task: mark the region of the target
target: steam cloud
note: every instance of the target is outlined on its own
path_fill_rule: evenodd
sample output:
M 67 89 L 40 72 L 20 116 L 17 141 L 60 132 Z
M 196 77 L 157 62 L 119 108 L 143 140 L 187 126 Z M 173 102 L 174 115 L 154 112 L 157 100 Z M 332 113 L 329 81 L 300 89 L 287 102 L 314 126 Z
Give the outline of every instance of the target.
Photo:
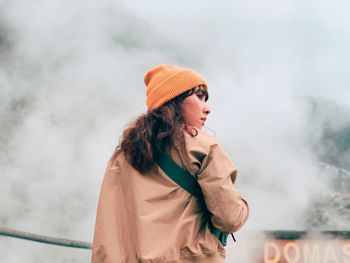
M 350 106 L 349 79 L 346 73 L 350 62 L 345 59 L 350 37 L 348 26 L 350 20 L 346 11 L 350 4 L 340 1 L 279 1 L 251 2 L 225 1 L 218 5 L 209 0 L 199 3 L 153 1 L 147 4 L 136 1 L 119 2 L 38 0 L 34 2 L 2 0 L 0 4 L 0 148 L 1 181 L 0 188 L 0 225 L 26 231 L 88 241 L 92 240 L 96 208 L 100 185 L 106 164 L 126 123 L 145 110 L 143 75 L 147 69 L 161 63 L 172 63 L 197 69 L 208 80 L 212 113 L 207 124 L 215 133 L 239 168 L 238 187 L 250 204 L 251 214 L 245 230 L 287 229 L 304 229 L 310 202 L 325 192 L 329 192 L 330 171 L 321 167 L 310 141 L 323 123 L 321 117 L 310 124 L 308 97 L 325 97 L 340 104 Z M 35 244 L 31 242 L 0 237 L 0 251 L 4 262 L 36 262 L 48 259 L 52 262 L 89 262 L 90 252 Z M 229 250 L 227 263 L 243 257 L 245 235 L 242 229 L 242 250 Z M 344 116 L 338 116 L 337 123 L 350 123 Z M 349 228 L 348 223 L 342 222 L 342 226 Z M 338 229 L 335 221 L 333 228 Z

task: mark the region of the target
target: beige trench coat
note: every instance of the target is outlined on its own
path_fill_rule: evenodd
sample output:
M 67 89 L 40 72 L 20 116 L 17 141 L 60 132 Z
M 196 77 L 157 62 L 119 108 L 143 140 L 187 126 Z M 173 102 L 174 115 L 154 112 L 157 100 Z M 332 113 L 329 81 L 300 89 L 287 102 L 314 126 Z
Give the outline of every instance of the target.
M 108 164 L 102 186 L 98 205 L 92 252 L 92 263 L 185 263 L 189 262 L 214 263 L 224 262 L 225 251 L 221 244 L 208 228 L 207 222 L 202 208 L 196 199 L 174 182 L 159 168 L 157 173 L 141 174 L 130 166 L 121 151 L 117 149 L 112 156 Z M 196 177 L 202 189 L 207 207 L 212 216 L 212 223 L 220 230 L 228 233 L 237 231 L 246 222 L 248 215 L 248 206 L 246 201 L 241 197 L 234 184 L 237 174 L 236 169 L 219 144 L 211 137 L 198 129 L 198 135 L 194 137 L 185 132 L 186 148 L 190 157 L 189 162 L 185 162 L 179 151 L 174 149 L 171 154 L 174 160 Z

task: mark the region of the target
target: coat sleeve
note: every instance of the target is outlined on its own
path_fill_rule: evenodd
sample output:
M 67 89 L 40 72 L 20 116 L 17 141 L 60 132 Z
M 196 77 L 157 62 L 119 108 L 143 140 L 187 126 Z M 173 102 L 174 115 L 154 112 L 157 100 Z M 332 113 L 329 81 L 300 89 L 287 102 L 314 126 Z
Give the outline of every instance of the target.
M 91 263 L 105 263 L 122 262 L 121 255 L 119 248 L 119 242 L 121 233 L 126 230 L 119 223 L 121 214 L 118 209 L 120 200 L 119 199 L 118 194 L 120 190 L 119 181 L 119 169 L 117 163 L 117 159 L 118 151 L 115 151 L 108 163 L 101 187 L 98 205 L 97 209 L 92 250 Z M 125 242 L 130 242 L 130 240 L 125 240 Z
M 200 168 L 197 174 L 197 178 L 202 190 L 207 208 L 211 214 L 211 219 L 214 226 L 220 230 L 227 233 L 235 232 L 243 226 L 247 220 L 249 212 L 249 208 L 247 202 L 242 198 L 235 185 L 237 171 L 230 159 L 219 144 L 214 142 L 205 147 L 189 152 L 190 157 L 191 159 L 201 163 Z

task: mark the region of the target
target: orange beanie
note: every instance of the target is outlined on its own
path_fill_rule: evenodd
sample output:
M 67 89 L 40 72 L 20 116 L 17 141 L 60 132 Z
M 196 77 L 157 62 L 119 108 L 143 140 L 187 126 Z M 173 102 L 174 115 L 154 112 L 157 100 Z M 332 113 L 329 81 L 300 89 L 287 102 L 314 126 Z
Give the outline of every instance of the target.
M 162 64 L 150 70 L 146 73 L 144 77 L 144 81 L 146 86 L 146 102 L 148 111 L 158 108 L 168 101 L 185 92 L 199 85 L 205 85 L 207 89 L 208 86 L 206 82 L 203 77 L 192 69 L 183 68 L 172 65 L 166 64 Z

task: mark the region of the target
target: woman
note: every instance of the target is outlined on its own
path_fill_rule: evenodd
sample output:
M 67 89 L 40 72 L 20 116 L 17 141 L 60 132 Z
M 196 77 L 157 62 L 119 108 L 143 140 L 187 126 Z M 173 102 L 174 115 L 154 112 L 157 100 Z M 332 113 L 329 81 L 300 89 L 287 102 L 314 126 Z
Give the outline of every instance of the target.
M 248 206 L 237 190 L 234 184 L 237 174 L 235 167 L 221 147 L 213 138 L 201 131 L 210 111 L 206 103 L 208 96 L 208 86 L 203 77 L 193 70 L 170 65 L 161 65 L 149 71 L 144 78 L 147 89 L 146 95 L 147 113 L 142 115 L 124 131 L 121 142 L 110 159 L 103 182 L 99 200 L 93 244 L 92 263 L 124 263 L 203 262 L 224 262 L 225 251 L 219 240 L 209 229 L 211 224 L 221 231 L 227 233 L 235 232 L 246 222 L 248 215 Z M 156 152 L 167 154 L 179 165 L 196 178 L 202 191 L 206 207 L 196 198 L 172 180 L 157 164 L 155 160 Z

